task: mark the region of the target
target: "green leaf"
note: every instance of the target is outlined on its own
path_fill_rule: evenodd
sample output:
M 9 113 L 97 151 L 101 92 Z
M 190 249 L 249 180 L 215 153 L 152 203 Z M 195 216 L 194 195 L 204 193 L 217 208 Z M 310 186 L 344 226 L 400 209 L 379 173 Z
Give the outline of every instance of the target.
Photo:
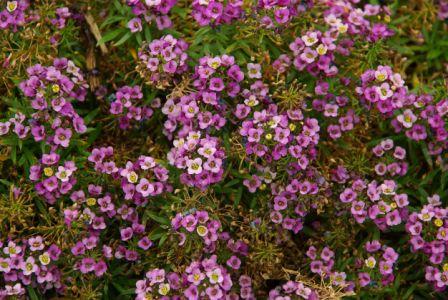
M 167 219 L 163 217 L 159 216 L 155 213 L 151 211 L 150 212 L 149 210 L 145 211 L 146 216 L 147 215 L 152 219 L 157 222 L 164 225 L 170 225 L 170 221 Z
M 149 26 L 145 26 L 144 29 L 144 34 L 146 43 L 147 42 L 151 42 L 152 40 L 152 38 Z
M 132 32 L 128 31 L 123 37 L 114 44 L 114 46 L 118 46 L 124 43 L 132 36 Z
M 88 125 L 95 117 L 98 113 L 100 108 L 99 107 L 93 110 L 84 117 L 85 126 L 86 125 Z
M 32 287 L 28 286 L 27 289 L 29 298 L 32 300 L 39 300 L 40 298 Z
M 98 41 L 97 46 L 104 44 L 107 42 L 114 40 L 116 37 L 123 33 L 126 29 L 122 28 L 121 28 L 114 30 L 107 33 Z M 130 33 L 129 31 L 128 33 Z

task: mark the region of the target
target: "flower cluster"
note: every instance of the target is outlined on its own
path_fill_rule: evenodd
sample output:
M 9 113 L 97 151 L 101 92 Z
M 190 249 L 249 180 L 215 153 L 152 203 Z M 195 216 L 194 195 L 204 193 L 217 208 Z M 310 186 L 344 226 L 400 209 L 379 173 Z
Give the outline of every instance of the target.
M 137 299 L 146 299 L 149 297 L 159 298 L 157 297 L 185 297 L 188 299 L 205 299 L 216 300 L 225 298 L 236 299 L 240 297 L 243 299 L 253 299 L 251 284 L 251 279 L 245 275 L 240 276 L 239 280 L 240 290 L 240 294 L 234 291 L 235 285 L 228 270 L 223 266 L 218 264 L 216 254 L 210 257 L 199 261 L 194 261 L 186 267 L 184 272 L 180 274 L 172 272 L 167 274 L 165 270 L 161 269 L 153 269 L 147 272 L 145 279 L 137 281 L 136 286 Z
M 35 187 L 38 194 L 46 199 L 49 204 L 54 204 L 57 199 L 71 191 L 77 181 L 73 173 L 78 169 L 73 161 L 66 161 L 62 164 L 60 164 L 60 155 L 54 153 L 43 154 L 39 164 L 31 166 L 29 178 L 31 181 L 36 182 Z
M 107 265 L 104 260 L 100 259 L 96 259 L 88 253 L 93 251 L 97 246 L 99 239 L 96 235 L 92 235 L 84 238 L 80 241 L 79 241 L 72 247 L 71 252 L 74 257 L 83 256 L 83 257 L 76 261 L 73 267 L 73 269 L 78 271 L 83 274 L 94 273 L 96 277 L 100 277 L 104 275 L 107 270 Z M 107 255 L 106 251 L 109 249 L 104 246 L 104 254 Z
M 374 168 L 375 172 L 378 176 L 384 176 L 387 174 L 390 176 L 402 176 L 406 175 L 408 168 L 408 164 L 404 161 L 406 157 L 406 151 L 403 147 L 397 146 L 394 147 L 394 143 L 391 139 L 387 139 L 382 141 L 371 150 L 376 157 L 381 158 L 381 161 L 377 163 Z
M 164 89 L 171 85 L 175 82 L 176 76 L 185 72 L 188 68 L 187 62 L 188 58 L 186 51 L 188 49 L 188 45 L 183 39 L 177 39 L 170 35 L 167 35 L 152 41 L 148 44 L 143 45 L 138 54 L 139 61 L 137 66 L 137 70 L 145 81 L 150 85 L 160 89 Z
M 17 113 L 12 117 L 8 120 L 4 122 L 0 122 L 0 136 L 8 134 L 11 130 L 14 132 L 19 139 L 25 139 L 30 131 L 30 126 L 25 125 L 23 124 L 26 118 L 25 114 L 18 112 L 20 113 Z M 12 130 L 11 125 L 15 126 Z
M 149 196 L 154 197 L 172 189 L 168 182 L 168 170 L 164 167 L 152 157 L 141 155 L 136 162 L 127 161 L 125 168 L 118 168 L 113 159 L 113 147 L 102 147 L 93 149 L 87 160 L 95 164 L 95 170 L 101 173 L 109 174 L 115 179 L 119 180 L 126 200 L 131 200 L 137 205 L 146 205 Z M 106 161 L 104 160 L 111 158 L 111 160 Z
M 119 127 L 122 129 L 128 129 L 131 125 L 132 120 L 138 121 L 142 121 L 151 118 L 153 112 L 152 108 L 146 105 L 139 105 L 142 101 L 143 95 L 140 86 L 136 86 L 132 87 L 128 86 L 123 86 L 117 90 L 113 97 L 114 101 L 110 104 L 110 113 L 119 116 Z
M 68 7 L 61 7 L 57 9 L 56 10 L 56 17 L 53 19 L 51 19 L 51 23 L 58 29 L 62 29 L 65 28 L 67 20 L 68 19 L 71 17 L 72 17 L 72 13 L 70 11 Z
M 428 197 L 429 204 L 425 205 L 420 211 L 411 214 L 406 225 L 406 230 L 410 235 L 410 242 L 413 252 L 422 252 L 429 263 L 426 267 L 425 274 L 426 280 L 433 285 L 435 289 L 441 291 L 445 290 L 448 285 L 448 258 L 446 254 L 448 237 L 448 209 L 440 207 L 441 201 L 439 194 Z
M 29 122 L 31 127 L 31 133 L 35 141 L 44 141 L 49 144 L 55 149 L 59 147 L 67 148 L 74 133 L 73 130 L 77 133 L 83 133 L 87 130 L 83 118 L 78 115 L 72 104 L 72 100 L 84 101 L 87 91 L 87 85 L 79 68 L 71 61 L 65 58 L 54 59 L 53 66 L 48 67 L 44 67 L 39 64 L 33 66 L 27 69 L 28 79 L 20 83 L 19 86 L 23 93 L 31 102 L 31 106 L 36 112 L 33 113 Z
M 0 29 L 2 30 L 7 29 L 11 29 L 15 31 L 20 27 L 24 26 L 28 21 L 28 16 L 26 16 L 26 12 L 30 5 L 28 0 L 18 0 L 14 1 L 6 1 L 6 7 L 1 8 L 0 15 Z
M 376 70 L 368 70 L 361 75 L 361 86 L 356 88 L 356 92 L 364 103 L 370 107 L 373 106 L 380 112 L 384 114 L 390 114 L 395 110 L 407 104 L 408 98 L 409 100 L 407 89 L 404 81 L 399 73 L 394 73 L 391 67 L 387 66 L 378 66 Z M 413 120 L 407 120 L 410 122 Z
M 348 290 L 348 291 L 353 289 L 353 283 L 346 280 L 347 276 L 346 272 L 340 272 L 333 269 L 336 257 L 334 252 L 328 246 L 324 247 L 319 252 L 314 246 L 310 246 L 307 251 L 306 254 L 309 259 L 311 259 L 310 268 L 311 272 L 317 274 L 322 278 L 329 280 L 333 286 Z
M 87 197 L 83 190 L 76 191 L 71 194 L 70 199 L 75 203 L 69 208 L 65 209 L 64 214 L 65 218 L 65 222 L 69 228 L 84 228 L 80 235 L 73 243 L 71 249 L 71 253 L 78 258 L 74 268 L 83 274 L 94 273 L 96 277 L 101 277 L 107 270 L 107 266 L 106 261 L 114 259 L 124 259 L 131 262 L 136 261 L 140 256 L 139 251 L 143 253 L 151 247 L 154 243 L 147 237 L 146 227 L 140 219 L 136 209 L 125 204 L 121 204 L 113 199 L 112 195 L 108 193 L 104 194 L 101 186 L 97 186 L 90 184 L 88 187 Z M 120 245 L 113 239 L 102 241 L 99 236 L 104 231 L 108 232 L 109 226 L 112 222 L 119 223 L 118 229 L 121 243 Z
M 190 132 L 187 137 L 174 140 L 174 147 L 168 152 L 167 157 L 170 164 L 181 170 L 185 170 L 180 177 L 180 182 L 189 186 L 193 186 L 204 189 L 208 186 L 216 183 L 220 181 L 224 172 L 224 165 L 225 153 L 218 138 L 207 136 L 201 137 L 202 133 L 198 131 L 196 132 Z
M 168 117 L 164 124 L 164 133 L 172 140 L 174 132 L 177 138 L 186 138 L 190 132 L 200 130 L 208 131 L 213 129 L 218 130 L 222 128 L 226 123 L 226 119 L 222 116 L 222 112 L 225 108 L 224 105 L 221 105 L 209 98 L 209 94 L 205 93 L 201 96 L 197 93 L 191 93 L 178 98 L 174 97 L 167 100 L 162 108 L 162 113 Z
M 288 46 L 293 53 L 294 58 L 293 63 L 297 70 L 301 71 L 305 70 L 312 75 L 317 77 L 320 73 L 328 77 L 335 76 L 338 72 L 338 67 L 334 64 L 335 58 L 335 52 L 340 49 L 344 49 L 349 47 L 338 47 L 336 44 L 337 37 L 341 31 L 342 26 L 335 32 L 330 31 L 323 33 L 320 31 L 309 31 L 300 37 L 298 37 Z M 338 51 L 342 54 L 346 54 L 345 51 Z
M 211 105 L 217 105 L 221 97 L 227 96 L 233 98 L 237 96 L 241 89 L 240 84 L 244 78 L 244 74 L 240 67 L 235 63 L 235 59 L 233 56 L 223 55 L 214 57 L 206 56 L 199 59 L 199 62 L 195 69 L 193 77 L 194 80 L 193 85 L 199 92 L 204 102 Z
M 379 285 L 380 282 L 384 286 L 388 285 L 394 282 L 395 278 L 393 273 L 394 271 L 394 267 L 398 259 L 399 255 L 392 247 L 382 246 L 378 240 L 372 240 L 374 241 L 369 241 L 364 245 L 365 255 L 366 255 L 365 259 L 357 258 L 355 264 L 358 271 L 358 282 L 361 287 L 364 287 L 370 285 Z
M 320 98 L 314 99 L 312 105 L 313 109 L 322 113 L 325 118 L 329 121 L 331 119 L 337 119 L 337 123 L 332 122 L 327 127 L 327 132 L 331 139 L 339 139 L 343 133 L 353 130 L 356 124 L 360 122 L 360 118 L 355 113 L 353 109 L 348 105 L 349 99 L 346 95 L 337 96 L 329 92 L 329 83 L 324 81 L 319 81 L 315 88 L 315 93 L 320 96 Z M 341 80 L 344 86 L 349 84 L 345 80 Z
M 222 24 L 229 24 L 236 20 L 241 19 L 244 12 L 242 6 L 244 1 L 240 0 L 226 0 L 222 1 L 214 0 L 194 0 L 192 3 L 192 16 L 200 26 L 205 26 L 209 25 L 214 26 Z
M 196 211 L 193 213 L 185 215 L 178 213 L 171 221 L 172 229 L 179 234 L 181 238 L 181 241 L 179 245 L 183 245 L 188 237 L 194 232 L 201 238 L 206 246 L 212 251 L 217 247 L 215 243 L 219 237 L 219 232 L 221 229 L 221 223 L 217 220 L 210 219 L 207 211 Z
M 149 24 L 153 23 L 155 21 L 157 28 L 160 30 L 171 27 L 172 23 L 168 15 L 176 3 L 178 1 L 176 0 L 126 0 L 126 4 L 132 8 L 132 12 L 136 17 L 128 22 L 128 28 L 133 32 L 138 32 L 142 31 L 142 22 L 145 22 Z
M 248 156 L 261 159 L 263 163 L 260 163 L 264 170 L 267 166 L 273 172 L 275 172 L 272 163 L 288 158 L 295 160 L 288 165 L 292 172 L 296 171 L 306 170 L 311 160 L 315 156 L 316 152 L 315 146 L 319 140 L 319 132 L 320 128 L 316 119 L 312 118 L 305 118 L 300 110 L 290 110 L 285 113 L 279 113 L 277 105 L 269 105 L 269 108 L 254 112 L 252 117 L 243 121 L 239 132 L 245 141 L 245 151 Z M 262 183 L 258 176 L 255 174 L 251 181 L 244 183 L 248 187 L 250 192 L 255 192 Z M 258 101 L 249 98 L 245 106 L 240 106 L 236 108 L 246 112 L 243 115 L 251 110 L 247 107 L 258 105 Z M 268 176 L 263 180 L 267 183 L 272 182 L 272 176 Z M 302 120 L 304 126 L 298 127 L 295 123 Z
M 351 187 L 345 188 L 343 192 L 339 195 L 340 201 L 344 203 L 350 204 L 350 211 L 352 215 L 358 223 L 363 223 L 367 219 L 372 220 L 380 229 L 384 229 L 401 224 L 407 218 L 408 212 L 407 207 L 409 204 L 408 195 L 404 193 L 397 193 L 398 186 L 396 181 L 392 180 L 384 180 L 381 184 L 375 180 L 368 183 L 364 180 L 356 179 L 352 181 Z
M 348 297 L 375 299 L 432 297 L 445 299 L 448 285 L 448 209 L 446 201 L 448 181 L 448 95 L 444 73 L 446 53 L 442 51 L 448 16 L 448 0 L 426 1 L 423 13 L 413 5 L 396 5 L 404 1 L 320 0 L 146 0 L 80 1 L 66 8 L 55 1 L 3 0 L 0 15 L 1 66 L 8 72 L 0 75 L 0 299 L 98 298 L 131 297 L 167 300 L 339 299 Z
M 279 24 L 284 24 L 289 22 L 301 12 L 305 10 L 310 5 L 309 1 L 302 1 L 302 3 L 298 3 L 297 1 L 283 0 L 260 0 L 257 7 L 264 16 L 260 19 L 261 24 L 268 28 L 275 28 L 276 26 L 273 21 L 274 20 Z
M 275 288 L 269 292 L 269 300 L 288 299 L 303 299 L 310 300 L 314 299 L 318 299 L 318 294 L 313 289 L 309 287 L 304 283 L 299 281 L 295 281 L 289 280 L 284 284 Z
M 409 98 L 410 100 L 406 106 L 402 107 L 397 116 L 391 122 L 392 125 L 397 133 L 404 131 L 406 136 L 411 140 L 420 141 L 426 140 L 428 143 L 428 150 L 431 155 L 438 155 L 448 148 L 448 131 L 446 128 L 446 121 L 445 119 L 448 114 L 448 99 L 443 99 L 435 103 L 434 98 L 430 95 L 425 94 L 417 96 L 411 94 Z
M 61 291 L 65 288 L 61 281 L 62 273 L 60 269 L 55 264 L 61 256 L 61 249 L 53 244 L 47 247 L 42 236 L 35 236 L 33 237 L 16 242 L 12 240 L 5 242 L 0 242 L 0 247 L 2 250 L 0 257 L 0 271 L 5 285 L 0 290 L 0 298 L 19 297 L 25 295 L 25 287 L 30 286 L 37 287 L 44 291 L 54 289 Z
M 384 24 L 388 22 L 390 13 L 389 9 L 385 6 L 366 4 L 363 9 L 355 7 L 355 2 L 349 0 L 335 1 L 318 1 L 323 2 L 329 7 L 324 13 L 325 22 L 334 29 L 345 31 L 349 34 L 354 36 L 358 36 L 372 42 L 376 41 L 383 38 L 387 38 L 393 35 L 394 31 L 389 28 Z M 384 14 L 384 19 L 384 23 L 377 23 L 374 22 L 382 19 L 380 14 Z
M 409 92 L 400 74 L 392 72 L 391 66 L 378 66 L 377 70 L 367 70 L 361 77 L 361 86 L 356 88 L 356 92 L 360 95 L 362 101 L 367 105 L 369 109 L 374 108 L 386 116 L 392 119 L 391 123 L 397 133 L 404 131 L 408 138 L 416 141 L 429 140 L 428 146 L 430 154 L 435 155 L 439 154 L 448 147 L 447 141 L 448 133 L 445 124 L 444 116 L 448 114 L 448 99 L 443 99 L 436 102 L 432 96 L 425 94 L 418 96 Z

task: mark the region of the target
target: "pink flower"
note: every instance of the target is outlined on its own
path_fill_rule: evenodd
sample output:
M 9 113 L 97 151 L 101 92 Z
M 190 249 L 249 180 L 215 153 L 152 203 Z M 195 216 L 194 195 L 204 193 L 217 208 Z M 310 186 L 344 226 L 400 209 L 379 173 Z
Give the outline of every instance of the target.
M 194 159 L 189 159 L 187 160 L 186 165 L 188 169 L 188 174 L 200 174 L 202 171 L 202 160 L 201 158 L 198 158 Z
M 206 274 L 209 279 L 211 284 L 222 283 L 224 279 L 222 272 L 220 268 L 216 268 L 210 271 L 207 271 Z
M 254 193 L 261 185 L 261 181 L 258 176 L 254 175 L 252 175 L 251 179 L 245 179 L 242 184 L 249 188 L 249 192 Z
M 54 143 L 57 145 L 59 145 L 65 148 L 67 148 L 69 144 L 71 136 L 72 136 L 72 132 L 69 128 L 65 129 L 63 128 L 59 128 L 55 130 Z
M 398 115 L 397 118 L 398 122 L 402 124 L 405 128 L 411 128 L 413 124 L 417 119 L 417 118 L 410 109 L 406 109 L 403 113 L 403 114 Z
M 94 270 L 96 264 L 94 259 L 89 257 L 85 258 L 84 257 L 81 261 L 80 269 L 81 273 L 85 274 L 90 272 Z
M 133 33 L 142 31 L 142 26 L 141 19 L 139 18 L 133 18 L 128 22 L 127 26 L 131 31 Z
M 153 184 L 150 183 L 146 178 L 142 178 L 139 183 L 136 187 L 136 191 L 142 194 L 143 197 L 146 197 L 153 193 L 155 189 Z
M 388 226 L 392 226 L 400 224 L 402 220 L 401 219 L 400 212 L 399 214 L 398 210 L 395 210 L 386 214 L 386 223 Z
M 133 234 L 133 231 L 131 227 L 128 227 L 120 230 L 121 240 L 126 241 L 132 238 Z
M 37 236 L 35 237 L 31 237 L 28 241 L 29 246 L 31 251 L 37 251 L 42 250 L 44 249 L 44 245 L 43 240 L 41 236 Z
M 376 91 L 378 95 L 381 100 L 385 100 L 389 98 L 393 95 L 393 91 L 390 89 L 390 85 L 387 83 L 382 83 L 380 87 L 376 87 Z

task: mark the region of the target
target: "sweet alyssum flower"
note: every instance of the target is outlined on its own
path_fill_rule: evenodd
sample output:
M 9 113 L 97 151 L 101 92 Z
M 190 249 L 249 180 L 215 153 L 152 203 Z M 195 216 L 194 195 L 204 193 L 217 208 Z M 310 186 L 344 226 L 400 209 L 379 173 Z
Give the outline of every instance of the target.
M 14 241 L 10 240 L 4 243 L 0 240 L 0 248 L 2 248 L 0 255 L 0 272 L 7 283 L 0 288 L 0 296 L 4 297 L 25 294 L 25 287 L 30 286 L 39 287 L 43 292 L 54 288 L 57 292 L 61 292 L 65 287 L 61 279 L 62 272 L 55 264 L 59 260 L 61 253 L 61 249 L 54 244 L 46 246 L 42 236 L 33 236 L 28 239 L 24 239 L 20 241 Z
M 153 114 L 153 110 L 150 106 L 146 105 L 142 105 L 143 94 L 141 90 L 140 86 L 136 86 L 132 87 L 128 86 L 123 86 L 117 90 L 117 91 L 114 95 L 115 100 L 111 102 L 110 109 L 111 114 L 119 116 L 119 125 L 121 129 L 128 129 L 131 125 L 131 121 L 135 120 L 136 121 L 141 122 L 150 118 Z M 157 107 L 157 100 L 153 102 Z
M 87 93 L 87 86 L 82 73 L 78 67 L 71 61 L 65 58 L 58 58 L 53 61 L 53 65 L 48 67 L 44 67 L 39 64 L 32 66 L 27 69 L 28 79 L 20 83 L 19 86 L 25 96 L 30 100 L 31 106 L 35 111 L 31 116 L 29 123 L 31 129 L 31 133 L 35 141 L 44 141 L 51 146 L 67 148 L 74 133 L 84 133 L 87 129 L 82 118 L 75 110 L 72 104 L 73 101 L 84 101 Z
M 132 32 L 138 32 L 142 31 L 142 22 L 149 24 L 154 22 L 159 30 L 163 30 L 172 26 L 172 22 L 169 16 L 170 11 L 174 6 L 178 0 L 144 0 L 146 1 L 138 0 L 127 0 L 126 4 L 132 8 L 132 12 L 136 17 L 129 21 L 128 26 Z
M 73 161 L 65 161 L 62 165 L 58 165 L 60 158 L 59 154 L 54 153 L 43 154 L 40 163 L 30 167 L 30 172 L 29 179 L 35 183 L 36 181 L 35 188 L 39 196 L 44 197 L 47 202 L 51 204 L 55 203 L 57 199 L 66 194 L 71 190 L 76 183 L 76 179 L 73 175 L 77 168 Z
M 201 26 L 213 25 L 228 24 L 239 19 L 243 17 L 243 1 L 239 0 L 226 0 L 222 1 L 212 0 L 193 0 L 192 3 L 192 15 L 196 22 Z
M 170 35 L 166 35 L 154 40 L 147 44 L 143 45 L 138 54 L 139 62 L 136 69 L 147 84 L 160 89 L 164 89 L 176 82 L 178 75 L 183 74 L 188 68 L 187 62 L 188 58 L 186 51 L 188 48 L 188 44 L 182 39 L 177 39 Z
M 207 136 L 201 139 L 201 131 L 190 132 L 186 139 L 182 138 L 174 141 L 174 146 L 170 151 L 167 156 L 169 163 L 180 169 L 184 169 L 185 171 L 180 178 L 181 182 L 185 184 L 203 189 L 209 185 L 213 184 L 220 181 L 224 172 L 223 168 L 225 153 L 218 138 Z

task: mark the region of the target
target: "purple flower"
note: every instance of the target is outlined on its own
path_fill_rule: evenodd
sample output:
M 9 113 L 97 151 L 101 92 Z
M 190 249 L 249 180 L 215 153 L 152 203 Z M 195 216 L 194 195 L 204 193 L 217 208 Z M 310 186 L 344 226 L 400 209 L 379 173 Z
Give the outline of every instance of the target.
M 72 136 L 72 132 L 69 128 L 63 129 L 65 128 L 59 128 L 55 130 L 54 143 L 57 145 L 59 145 L 65 148 L 67 148 L 69 144 L 71 136 Z
M 133 33 L 142 31 L 142 26 L 141 19 L 139 18 L 133 18 L 128 22 L 127 26 L 131 31 Z

